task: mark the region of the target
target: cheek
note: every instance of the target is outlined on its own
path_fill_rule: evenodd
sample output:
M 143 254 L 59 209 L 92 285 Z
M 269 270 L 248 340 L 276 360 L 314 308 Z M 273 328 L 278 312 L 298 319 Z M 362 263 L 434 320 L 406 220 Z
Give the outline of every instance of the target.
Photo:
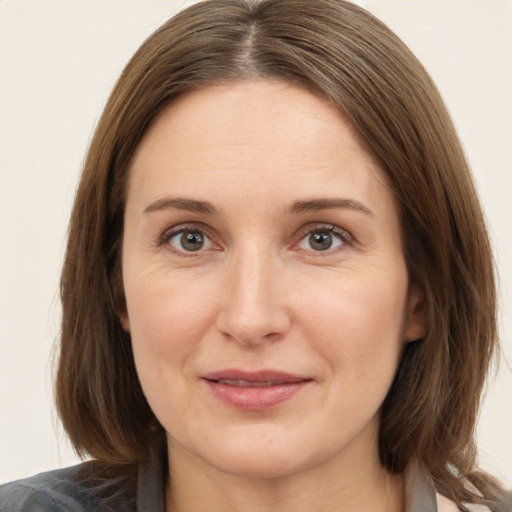
M 407 291 L 407 277 L 405 272 L 398 271 L 395 276 L 379 272 L 378 278 L 370 273 L 366 274 L 354 273 L 349 276 L 336 276 L 327 292 L 307 293 L 307 301 L 304 305 L 305 319 L 301 327 L 307 332 L 305 337 L 316 340 L 314 346 L 330 364 L 331 370 L 337 377 L 350 378 L 359 386 L 371 385 L 374 380 L 392 381 L 404 343 L 403 329 Z
M 128 281 L 125 286 L 128 316 L 130 320 L 130 331 L 137 370 L 145 392 L 154 387 L 161 387 L 162 383 L 177 380 L 176 377 L 187 372 L 187 363 L 198 348 L 198 344 L 211 324 L 211 304 L 206 295 L 201 293 L 197 281 L 184 282 L 180 279 L 161 276 L 142 276 L 132 282 Z
M 208 298 L 207 287 L 198 276 L 173 274 L 158 268 L 146 267 L 139 271 L 128 268 L 125 274 L 125 279 L 124 283 L 128 315 L 130 322 L 130 331 L 135 342 L 141 340 L 157 349 L 159 343 L 163 343 L 162 351 L 169 343 L 188 339 L 192 333 L 201 328 L 204 323 L 203 318 L 208 315 L 208 306 L 211 301 Z

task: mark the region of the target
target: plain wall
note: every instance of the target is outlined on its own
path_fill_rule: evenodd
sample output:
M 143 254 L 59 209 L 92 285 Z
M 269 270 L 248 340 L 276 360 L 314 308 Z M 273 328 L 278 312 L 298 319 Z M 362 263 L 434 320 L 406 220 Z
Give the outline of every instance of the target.
M 0 0 L 0 482 L 77 462 L 59 426 L 52 406 L 52 347 L 59 331 L 58 279 L 63 253 L 68 219 L 84 153 L 107 96 L 124 64 L 147 36 L 179 8 L 194 2 L 145 0 L 84 0 L 80 1 Z M 482 465 L 512 485 L 512 374 L 509 366 L 512 359 L 512 229 L 509 210 L 512 181 L 512 0 L 370 0 L 358 3 L 372 11 L 400 35 L 430 71 L 448 105 L 472 165 L 492 235 L 501 281 L 501 334 L 504 348 L 503 359 L 495 384 L 489 388 L 479 425 L 479 441 Z

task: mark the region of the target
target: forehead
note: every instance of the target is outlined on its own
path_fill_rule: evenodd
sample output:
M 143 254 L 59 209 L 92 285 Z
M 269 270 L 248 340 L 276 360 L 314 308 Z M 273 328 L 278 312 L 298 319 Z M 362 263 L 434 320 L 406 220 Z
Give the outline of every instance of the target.
M 354 192 L 358 188 L 362 191 L 385 186 L 385 179 L 377 161 L 363 143 L 358 133 L 337 109 L 322 98 L 302 88 L 282 82 L 250 81 L 201 89 L 182 96 L 160 114 L 143 138 L 132 159 L 129 194 L 159 194 L 158 189 L 176 190 L 194 184 L 196 192 L 215 193 L 215 188 L 237 184 L 239 194 L 264 193 L 277 187 L 289 187 L 292 181 L 297 193 L 306 194 L 314 182 L 316 194 L 329 194 L 341 179 L 340 190 L 350 185 Z
M 330 141 L 326 135 L 335 125 L 338 130 L 336 144 L 348 146 L 354 151 L 370 153 L 358 133 L 344 117 L 340 111 L 319 95 L 298 86 L 280 81 L 254 80 L 230 84 L 206 87 L 183 94 L 168 106 L 155 120 L 137 148 L 135 158 L 149 149 L 162 137 L 176 136 L 190 144 L 198 137 L 204 138 L 195 142 L 205 148 L 204 142 L 217 145 L 240 144 L 246 143 L 251 147 L 255 144 L 260 143 L 277 147 L 307 141 L 325 149 Z M 265 126 L 269 129 L 263 131 L 254 131 L 252 126 Z

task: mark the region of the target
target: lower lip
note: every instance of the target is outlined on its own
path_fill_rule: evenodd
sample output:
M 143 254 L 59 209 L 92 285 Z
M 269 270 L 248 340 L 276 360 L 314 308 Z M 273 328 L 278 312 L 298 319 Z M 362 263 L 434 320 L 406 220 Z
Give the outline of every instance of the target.
M 213 394 L 223 402 L 235 408 L 246 410 L 257 411 L 274 407 L 291 399 L 295 396 L 312 381 L 307 380 L 303 381 L 278 384 L 266 387 L 239 387 L 225 384 L 209 380 L 205 380 Z

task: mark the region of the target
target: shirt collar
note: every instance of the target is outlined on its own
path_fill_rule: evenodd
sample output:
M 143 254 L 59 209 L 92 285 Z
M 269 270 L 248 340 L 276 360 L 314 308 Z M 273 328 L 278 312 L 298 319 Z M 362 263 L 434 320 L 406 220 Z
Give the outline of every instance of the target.
M 430 476 L 419 468 L 418 464 L 413 462 L 408 467 L 405 473 L 406 512 L 438 512 L 436 494 L 435 488 L 432 480 Z
M 165 512 L 165 484 L 167 472 L 167 456 L 153 452 L 148 463 L 143 465 L 138 472 L 136 496 L 137 511 Z M 411 463 L 405 473 L 406 512 L 438 512 L 435 487 L 430 476 L 420 469 L 416 463 Z

